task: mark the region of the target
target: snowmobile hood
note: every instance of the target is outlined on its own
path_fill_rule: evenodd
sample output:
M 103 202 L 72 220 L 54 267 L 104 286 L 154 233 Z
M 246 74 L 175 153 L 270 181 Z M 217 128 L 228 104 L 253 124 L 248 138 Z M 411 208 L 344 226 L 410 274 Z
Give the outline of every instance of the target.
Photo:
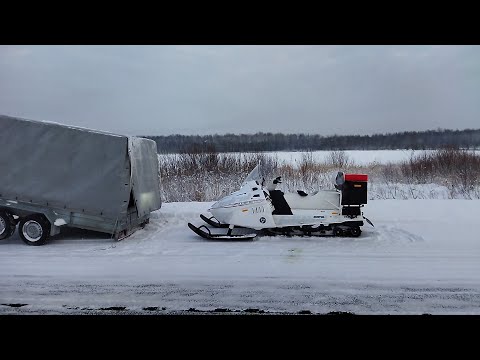
M 210 209 L 227 208 L 238 206 L 242 206 L 262 201 L 264 197 L 260 197 L 253 192 L 258 191 L 262 190 L 261 189 L 257 182 L 253 180 L 245 183 L 239 190 L 232 193 L 224 197 L 212 205 Z

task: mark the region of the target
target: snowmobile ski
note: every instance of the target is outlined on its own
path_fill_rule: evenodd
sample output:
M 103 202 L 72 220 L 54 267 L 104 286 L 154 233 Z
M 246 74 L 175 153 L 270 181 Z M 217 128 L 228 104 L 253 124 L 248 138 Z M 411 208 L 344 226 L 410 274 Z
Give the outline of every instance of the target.
M 227 228 L 230 226 L 227 224 L 223 224 L 218 221 L 214 216 L 212 216 L 209 218 L 208 219 L 205 215 L 201 214 L 200 216 L 203 221 L 204 221 L 211 226 L 217 228 Z
M 188 223 L 189 228 L 193 231 L 198 235 L 206 239 L 213 240 L 250 240 L 256 237 L 258 235 L 253 233 L 249 234 L 212 234 L 210 230 L 207 226 L 203 225 L 198 227 L 190 223 Z M 202 230 L 203 227 L 207 231 Z
M 208 224 L 213 227 L 218 228 L 227 228 L 230 226 L 227 224 L 221 223 L 221 222 L 217 220 L 214 216 L 212 216 L 209 218 L 202 214 L 200 214 L 200 218 Z M 243 228 L 245 227 L 239 226 L 234 226 L 237 228 Z

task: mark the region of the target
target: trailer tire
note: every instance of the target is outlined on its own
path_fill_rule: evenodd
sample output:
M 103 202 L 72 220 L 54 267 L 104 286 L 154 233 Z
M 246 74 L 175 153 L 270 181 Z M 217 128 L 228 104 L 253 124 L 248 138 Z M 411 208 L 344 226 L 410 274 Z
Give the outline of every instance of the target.
M 12 235 L 14 235 L 13 234 L 15 230 L 15 222 L 13 216 L 5 211 L 1 210 L 3 211 L 0 211 L 0 240 L 6 239 Z
M 37 246 L 44 245 L 48 239 L 50 235 L 51 224 L 43 215 L 39 214 L 33 214 L 25 217 L 21 219 L 19 223 L 18 230 L 20 236 L 24 242 L 28 245 Z

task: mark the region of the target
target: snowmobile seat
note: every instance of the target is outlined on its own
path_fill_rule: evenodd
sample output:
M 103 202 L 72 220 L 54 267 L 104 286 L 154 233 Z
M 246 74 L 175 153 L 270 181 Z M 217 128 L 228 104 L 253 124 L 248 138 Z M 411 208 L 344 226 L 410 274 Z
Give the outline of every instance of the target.
M 278 190 L 274 190 L 270 191 L 270 196 L 272 203 L 274 207 L 274 212 L 273 210 L 272 215 L 293 215 L 293 214 L 289 205 L 285 199 L 284 195 L 285 195 L 282 191 Z
M 309 195 L 308 194 L 301 190 L 297 190 L 297 192 L 300 196 L 304 197 Z
M 283 197 L 284 197 L 291 209 L 314 210 L 338 210 L 340 207 L 340 200 L 341 194 L 336 190 L 323 190 L 318 192 L 315 194 L 310 194 L 307 196 L 302 196 L 298 192 L 285 193 Z M 274 204 L 275 208 L 277 206 Z

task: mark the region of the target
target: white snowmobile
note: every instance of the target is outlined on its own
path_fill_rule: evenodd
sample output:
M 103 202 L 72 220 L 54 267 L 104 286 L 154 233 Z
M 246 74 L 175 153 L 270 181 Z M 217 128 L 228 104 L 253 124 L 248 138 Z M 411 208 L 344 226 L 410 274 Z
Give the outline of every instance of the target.
M 204 225 L 198 227 L 188 222 L 189 228 L 203 238 L 221 240 L 250 240 L 257 236 L 256 231 L 248 233 L 233 234 L 234 227 L 256 230 L 262 230 L 270 235 L 343 236 L 359 237 L 361 233 L 360 227 L 364 225 L 363 219 L 373 226 L 372 222 L 363 216 L 362 208 L 367 202 L 367 187 L 368 175 L 358 174 L 345 174 L 339 171 L 336 177 L 335 190 L 322 190 L 309 194 L 299 190 L 295 193 L 284 193 L 276 188 L 281 182 L 281 177 L 277 177 L 269 186 L 265 186 L 265 181 L 259 163 L 245 179 L 240 189 L 216 202 L 208 210 L 213 216 L 208 217 L 202 214 L 199 216 L 209 225 L 216 228 L 228 228 L 228 232 L 224 234 L 212 233 L 211 229 Z

